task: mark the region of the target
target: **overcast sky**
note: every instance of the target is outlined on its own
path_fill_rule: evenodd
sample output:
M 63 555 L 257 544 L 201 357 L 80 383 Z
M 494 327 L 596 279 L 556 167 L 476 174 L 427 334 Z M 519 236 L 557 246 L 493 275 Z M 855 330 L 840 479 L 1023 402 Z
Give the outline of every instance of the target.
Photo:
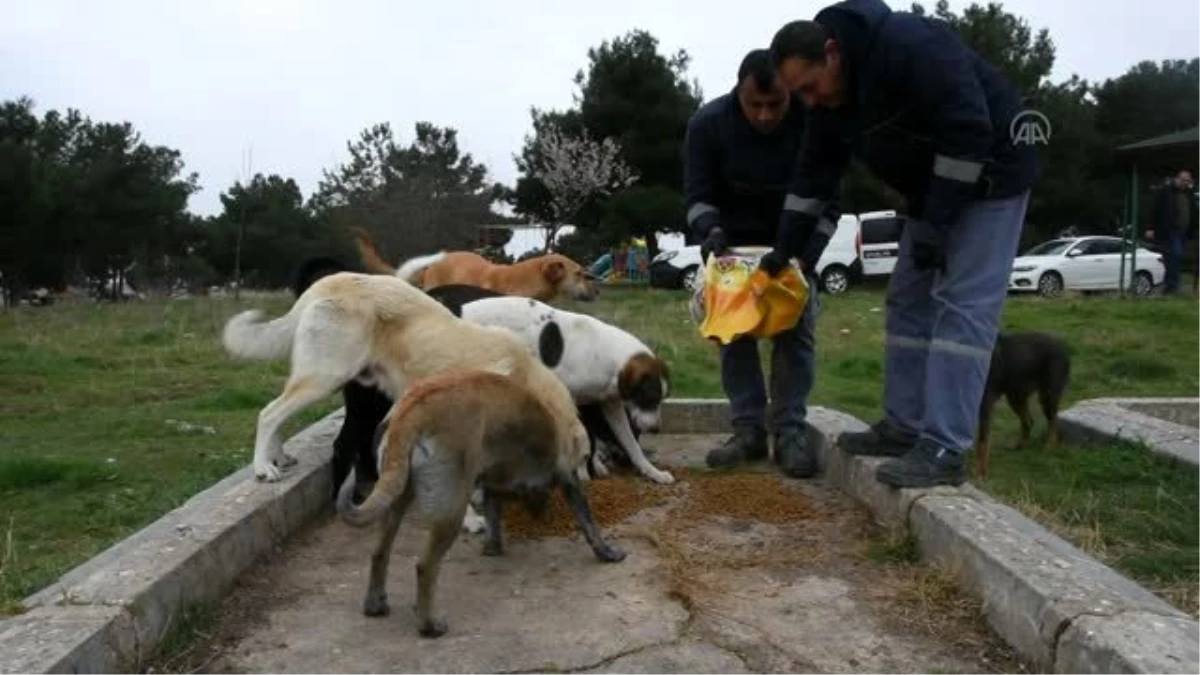
M 206 214 L 220 210 L 219 193 L 244 174 L 245 149 L 253 147 L 252 171 L 294 177 L 307 197 L 325 169 L 346 160 L 345 143 L 369 124 L 389 120 L 402 143 L 410 140 L 417 120 L 458 128 L 461 146 L 487 165 L 493 178 L 510 184 L 516 176 L 512 158 L 529 129 L 529 107 L 562 108 L 571 105 L 574 73 L 585 65 L 587 48 L 637 27 L 658 37 L 663 53 L 685 48 L 707 100 L 730 89 L 740 58 L 751 48 L 765 46 L 775 29 L 790 19 L 809 18 L 827 2 L 764 0 L 750 3 L 659 0 L 432 2 L 365 0 L 212 0 L 185 2 L 157 0 L 0 0 L 0 100 L 32 95 L 39 109 L 75 107 L 96 120 L 132 122 L 148 141 L 181 149 L 188 170 L 198 172 L 203 190 L 190 202 L 193 210 Z M 1026 18 L 1034 28 L 1048 27 L 1057 46 L 1056 81 L 1075 73 L 1092 80 L 1119 75 L 1137 61 L 1196 57 L 1200 52 L 1200 12 L 1196 0 L 1004 0 L 1005 8 Z M 894 9 L 908 9 L 909 3 L 890 2 Z M 956 0 L 950 4 L 958 10 L 970 3 Z

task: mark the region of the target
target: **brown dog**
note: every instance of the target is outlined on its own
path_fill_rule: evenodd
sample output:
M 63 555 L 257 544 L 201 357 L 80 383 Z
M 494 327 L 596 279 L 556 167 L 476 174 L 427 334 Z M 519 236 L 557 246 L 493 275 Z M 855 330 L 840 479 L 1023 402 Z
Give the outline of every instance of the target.
M 367 271 L 378 274 L 395 275 L 425 290 L 452 284 L 474 286 L 509 295 L 532 298 L 544 302 L 550 302 L 563 295 L 582 301 L 593 301 L 598 295 L 598 288 L 593 279 L 580 264 L 563 255 L 550 253 L 510 265 L 494 264 L 478 254 L 464 251 L 441 252 L 408 260 L 397 269 L 383 259 L 369 234 L 357 227 L 355 233 L 363 263 Z
M 1044 416 L 1048 423 L 1047 448 L 1053 450 L 1059 445 L 1057 415 L 1061 399 L 1069 380 L 1070 370 L 1070 355 L 1068 346 L 1056 337 L 1044 333 L 1029 331 L 999 334 L 995 344 L 985 390 L 980 407 L 974 472 L 977 479 L 986 479 L 990 456 L 990 433 L 992 409 L 1002 395 L 1020 419 L 1021 429 L 1017 447 L 1028 441 L 1033 424 L 1027 401 L 1036 390 Z
M 474 489 L 482 487 L 489 534 L 483 551 L 485 555 L 502 555 L 500 498 L 528 495 L 533 505 L 545 503 L 552 488 L 560 487 L 584 536 L 599 561 L 614 563 L 625 559 L 626 552 L 605 541 L 595 523 L 574 471 L 584 460 L 568 420 L 557 415 L 530 390 L 511 378 L 484 371 L 463 370 L 434 374 L 414 384 L 394 408 L 380 452 L 381 477 L 360 507 L 352 504 L 353 481 L 346 481 L 339 495 L 338 513 L 351 526 L 362 527 L 387 516 L 372 558 L 363 612 L 370 617 L 389 614 L 386 586 L 391 550 L 402 520 L 410 505 L 419 512 L 429 531 L 426 547 L 416 566 L 418 631 L 422 637 L 435 638 L 447 632 L 446 620 L 436 612 L 435 593 L 442 560 L 456 539 Z

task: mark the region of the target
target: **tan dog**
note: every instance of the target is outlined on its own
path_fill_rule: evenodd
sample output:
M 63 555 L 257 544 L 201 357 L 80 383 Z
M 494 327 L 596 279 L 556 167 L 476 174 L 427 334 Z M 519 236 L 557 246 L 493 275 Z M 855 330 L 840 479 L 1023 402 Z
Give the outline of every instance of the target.
M 441 252 L 408 260 L 398 269 L 387 263 L 380 254 L 371 237 L 363 229 L 354 229 L 364 266 L 369 272 L 397 276 L 426 290 L 440 286 L 455 284 L 476 286 L 504 294 L 532 298 L 548 303 L 563 295 L 582 301 L 592 301 L 599 295 L 596 283 L 580 264 L 563 255 L 550 253 L 510 265 L 495 264 L 475 253 L 463 251 Z
M 264 360 L 291 357 L 291 373 L 282 394 L 260 411 L 254 453 L 254 472 L 258 479 L 274 482 L 281 478 L 280 469 L 296 462 L 282 451 L 281 427 L 297 412 L 333 393 L 352 380 L 378 387 L 395 400 L 416 380 L 437 373 L 460 369 L 486 370 L 508 376 L 533 393 L 570 432 L 583 458 L 591 448 L 586 431 L 579 419 L 570 393 L 561 380 L 535 357 L 517 336 L 505 328 L 485 327 L 456 317 L 444 306 L 400 278 L 370 274 L 340 273 L 320 278 L 299 297 L 286 315 L 264 323 L 260 310 L 248 310 L 229 319 L 223 333 L 224 348 L 234 356 Z
M 391 549 L 406 511 L 414 501 L 428 528 L 427 543 L 416 567 L 418 633 L 424 637 L 440 637 L 448 626 L 435 610 L 435 591 L 442 559 L 455 541 L 475 486 L 483 487 L 489 533 L 484 555 L 501 554 L 499 497 L 508 494 L 547 494 L 556 485 L 561 486 L 581 530 L 599 560 L 618 563 L 627 554 L 604 541 L 594 522 L 574 470 L 583 460 L 569 425 L 545 406 L 540 398 L 507 377 L 480 371 L 459 371 L 431 376 L 414 385 L 395 406 L 379 456 L 380 478 L 360 507 L 352 505 L 353 480 L 347 480 L 339 493 L 338 512 L 347 523 L 360 528 L 376 521 L 386 512 L 387 518 L 371 560 L 370 577 L 362 611 L 370 617 L 389 614 L 386 584 Z

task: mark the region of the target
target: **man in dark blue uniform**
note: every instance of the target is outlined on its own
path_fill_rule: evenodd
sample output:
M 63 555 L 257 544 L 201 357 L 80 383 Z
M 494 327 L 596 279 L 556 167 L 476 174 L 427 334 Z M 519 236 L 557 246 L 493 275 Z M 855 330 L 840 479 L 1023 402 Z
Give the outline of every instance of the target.
M 838 445 L 849 454 L 895 456 L 877 469 L 878 480 L 899 488 L 963 482 L 963 453 L 972 445 L 985 381 L 1032 184 L 1040 171 L 1036 148 L 1017 134 L 1023 120 L 1020 94 L 1004 76 L 964 44 L 946 23 L 906 12 L 893 12 L 880 0 L 846 0 L 822 9 L 812 21 L 794 21 L 779 29 L 771 43 L 772 58 L 789 90 L 802 99 L 809 113 L 805 137 L 785 203 L 776 249 L 763 258 L 762 267 L 774 274 L 793 256 L 810 267 L 828 242 L 830 233 L 818 219 L 836 199 L 840 178 L 852 154 L 908 200 L 909 214 L 887 296 L 884 399 L 885 417 L 865 432 L 841 434 Z
M 772 246 L 777 238 L 777 228 L 791 170 L 804 129 L 804 109 L 791 101 L 771 63 L 769 51 L 762 49 L 750 52 L 741 63 L 735 90 L 704 105 L 689 121 L 685 142 L 685 193 L 689 226 L 702 241 L 702 258 L 732 246 Z M 810 302 L 797 326 L 774 337 L 771 370 L 772 427 L 776 461 L 787 476 L 808 477 L 817 471 L 814 450 L 806 445 L 804 430 L 808 396 L 814 381 L 814 328 L 817 309 L 817 281 L 810 276 Z M 768 457 L 766 418 L 767 398 L 756 339 L 746 337 L 720 348 L 722 384 L 731 403 L 733 435 L 705 458 L 709 467 L 722 468 Z

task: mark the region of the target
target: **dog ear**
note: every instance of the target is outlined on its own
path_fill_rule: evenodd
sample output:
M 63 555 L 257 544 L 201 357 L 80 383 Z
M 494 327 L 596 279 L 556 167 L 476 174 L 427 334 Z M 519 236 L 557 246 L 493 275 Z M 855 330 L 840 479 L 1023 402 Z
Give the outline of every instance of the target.
M 546 263 L 543 267 L 543 273 L 547 281 L 553 284 L 561 282 L 566 276 L 566 265 L 561 261 L 556 260 Z

